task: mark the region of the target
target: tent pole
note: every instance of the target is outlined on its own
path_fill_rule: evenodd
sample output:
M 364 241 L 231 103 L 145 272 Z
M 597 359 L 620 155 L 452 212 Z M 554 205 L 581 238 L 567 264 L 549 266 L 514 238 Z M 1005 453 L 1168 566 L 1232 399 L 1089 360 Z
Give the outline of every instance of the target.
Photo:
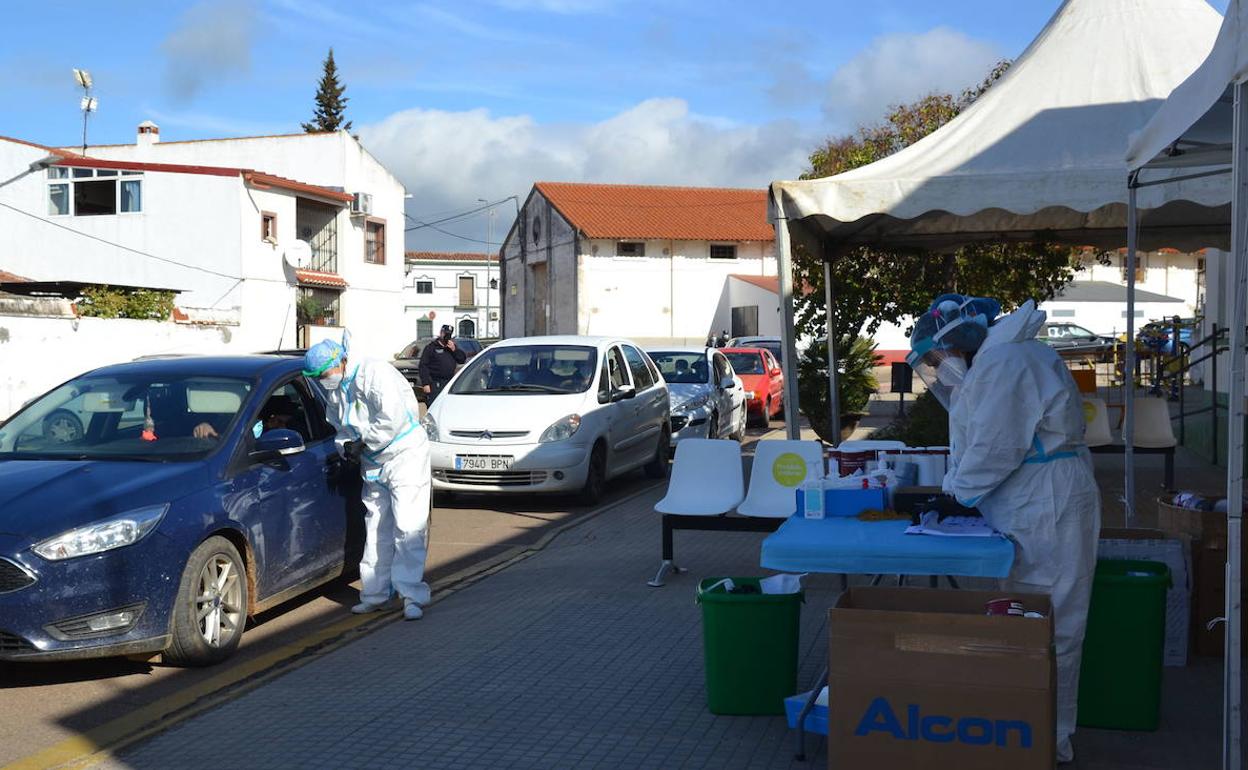
M 823 255 L 823 274 L 825 286 L 826 320 L 830 422 L 832 434 L 832 445 L 837 447 L 840 443 L 842 426 L 840 417 L 839 390 L 838 384 L 839 374 L 836 364 L 838 360 L 836 345 L 834 300 L 835 294 L 832 282 L 832 269 L 826 251 Z
M 797 393 L 797 376 L 792 271 L 791 245 L 787 219 L 777 190 L 773 187 L 772 192 L 775 215 L 775 234 L 780 302 L 782 314 L 781 333 L 784 355 L 781 363 L 784 376 L 783 404 L 785 425 L 787 438 L 793 440 L 801 439 L 798 422 L 799 404 Z
M 1135 279 L 1138 236 L 1136 175 L 1134 171 L 1128 178 L 1127 265 L 1127 319 L 1124 368 L 1124 399 L 1125 411 L 1123 436 L 1124 444 L 1124 497 L 1126 526 L 1130 528 L 1134 524 L 1135 506 L 1135 474 L 1133 446 L 1135 433 L 1134 380 L 1136 362 L 1135 347 Z
M 1244 467 L 1244 406 L 1245 324 L 1248 307 L 1248 245 L 1244 226 L 1248 211 L 1248 100 L 1243 82 L 1234 85 L 1231 257 L 1233 261 L 1232 312 L 1230 335 L 1230 368 L 1228 425 L 1228 528 L 1226 586 L 1224 665 L 1224 740 L 1223 765 L 1225 769 L 1242 767 L 1242 673 L 1241 648 L 1242 522 Z

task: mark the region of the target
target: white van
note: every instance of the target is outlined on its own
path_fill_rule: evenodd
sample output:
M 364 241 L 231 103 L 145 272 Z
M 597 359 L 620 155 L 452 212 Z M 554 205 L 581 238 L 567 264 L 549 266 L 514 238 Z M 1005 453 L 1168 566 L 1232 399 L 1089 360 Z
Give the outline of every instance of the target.
M 607 480 L 641 467 L 654 479 L 667 475 L 671 428 L 669 395 L 665 381 L 650 358 L 636 344 L 622 339 L 569 336 L 504 339 L 482 352 L 460 370 L 421 420 L 430 438 L 434 490 L 468 492 L 579 492 L 583 503 L 592 504 L 600 500 Z

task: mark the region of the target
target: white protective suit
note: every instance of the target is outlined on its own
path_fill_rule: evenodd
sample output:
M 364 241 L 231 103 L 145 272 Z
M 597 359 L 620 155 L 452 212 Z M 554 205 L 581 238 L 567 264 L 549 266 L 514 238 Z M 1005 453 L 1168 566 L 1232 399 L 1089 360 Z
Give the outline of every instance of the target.
M 1080 662 L 1095 567 L 1100 524 L 1100 498 L 1084 438 L 1085 420 L 1078 388 L 1057 353 L 1034 337 L 1047 316 L 1030 301 L 1015 312 L 994 323 L 955 396 L 950 413 L 951 465 L 942 485 L 964 505 L 978 507 L 990 524 L 1016 542 L 1015 564 L 1002 587 L 1007 591 L 1050 594 L 1053 603 L 1057 668 L 1057 759 L 1068 762 L 1073 756 L 1069 738 L 1075 731 Z
M 351 440 L 362 440 L 364 447 L 360 465 L 364 480 L 362 496 L 366 511 L 366 540 L 361 565 L 361 603 L 384 604 L 397 592 L 405 600 L 421 605 L 429 603 L 430 589 L 423 579 L 427 548 L 427 532 L 430 512 L 431 472 L 427 436 L 418 419 L 418 405 L 410 384 L 390 363 L 367 359 L 357 362 L 348 357 L 344 379 L 339 387 L 327 392 L 329 421 L 336 428 L 339 447 Z

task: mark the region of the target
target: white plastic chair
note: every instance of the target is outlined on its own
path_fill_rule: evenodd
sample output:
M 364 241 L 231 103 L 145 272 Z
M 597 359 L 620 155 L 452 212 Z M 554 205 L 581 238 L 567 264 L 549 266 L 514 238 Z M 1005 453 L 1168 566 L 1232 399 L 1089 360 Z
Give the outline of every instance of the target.
M 735 508 L 744 498 L 744 481 L 740 443 L 732 440 L 683 439 L 678 442 L 666 494 L 653 508 L 662 515 L 662 553 L 660 566 L 654 578 L 647 582 L 652 587 L 662 587 L 668 573 L 684 571 L 674 564 L 672 532 L 676 529 L 714 529 L 720 522 L 705 522 L 700 520 L 721 517 Z
M 796 504 L 795 490 L 810 476 L 810 468 L 823 469 L 823 448 L 819 441 L 763 440 L 757 443 L 751 471 L 748 493 L 744 501 L 737 507 L 737 513 L 743 516 L 762 518 L 787 518 L 795 512 Z M 789 454 L 797 456 L 801 463 L 800 471 L 796 462 L 788 463 L 777 472 L 777 461 Z M 785 470 L 791 471 L 793 475 L 785 477 Z
M 1085 420 L 1085 442 L 1088 447 L 1093 447 L 1109 445 L 1114 441 L 1110 426 L 1107 408 L 1103 399 L 1093 397 L 1083 398 L 1083 409 Z
M 725 514 L 738 506 L 745 496 L 740 444 L 734 440 L 681 439 L 677 445 L 666 496 L 653 506 L 657 513 L 696 516 L 712 516 Z
M 1173 432 L 1168 403 L 1162 398 L 1141 398 L 1135 400 L 1135 433 L 1133 441 L 1133 447 L 1157 449 L 1175 447 L 1178 442 Z

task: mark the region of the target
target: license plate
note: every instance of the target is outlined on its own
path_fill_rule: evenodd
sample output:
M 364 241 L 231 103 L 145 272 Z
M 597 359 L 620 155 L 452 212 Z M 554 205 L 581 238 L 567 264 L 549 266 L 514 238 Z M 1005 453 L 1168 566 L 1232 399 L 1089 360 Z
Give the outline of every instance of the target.
M 514 458 L 510 456 L 457 455 L 455 459 L 455 469 L 465 471 L 507 471 L 511 468 Z

